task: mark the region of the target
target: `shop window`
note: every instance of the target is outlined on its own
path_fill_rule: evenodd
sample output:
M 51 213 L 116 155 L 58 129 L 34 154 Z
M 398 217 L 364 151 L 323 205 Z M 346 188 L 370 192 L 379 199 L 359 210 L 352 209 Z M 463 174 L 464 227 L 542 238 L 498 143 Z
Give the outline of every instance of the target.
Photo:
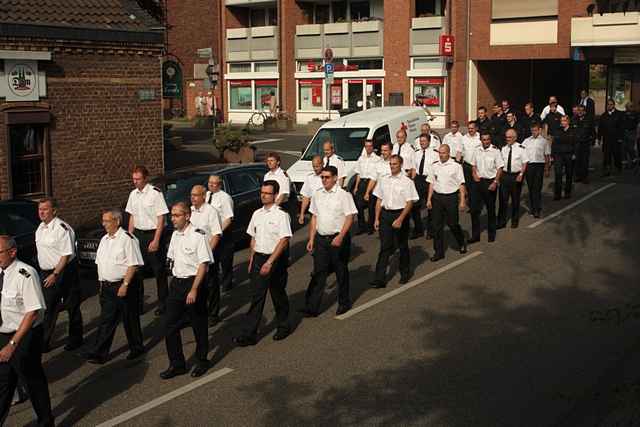
M 369 79 L 366 82 L 366 90 L 367 108 L 382 107 L 383 105 L 382 79 L 377 79 L 373 80 Z
M 558 0 L 541 0 L 525 2 L 515 2 L 512 0 L 492 0 L 492 19 L 496 20 L 501 19 L 534 18 L 549 17 L 558 15 Z
M 229 73 L 247 73 L 251 72 L 251 63 L 230 63 L 229 66 Z
M 276 72 L 278 71 L 278 67 L 276 62 L 258 62 L 254 64 L 255 68 L 255 72 Z
M 277 105 L 277 80 L 267 80 L 263 81 L 257 80 L 255 82 L 255 89 L 256 109 L 263 110 L 272 110 L 271 103 L 272 105 L 272 97 L 275 97 L 273 102 Z
M 418 105 L 421 105 L 427 108 L 432 112 L 444 112 L 444 79 L 440 78 L 426 78 L 422 79 L 414 79 L 414 99 Z
M 230 104 L 229 108 L 232 110 L 252 110 L 252 92 L 251 85 L 250 81 L 230 81 L 230 87 L 229 96 Z
M 444 12 L 446 8 L 446 0 L 416 0 L 416 17 L 442 16 L 444 16 Z
M 8 129 L 10 145 L 13 197 L 33 197 L 42 196 L 48 193 L 48 160 L 47 150 L 48 124 L 23 123 L 25 124 L 11 124 Z
M 609 97 L 613 99 L 615 103 L 615 108 L 622 111 L 626 111 L 626 104 L 632 102 L 633 69 L 629 67 L 621 66 L 612 67 L 609 83 Z
M 368 1 L 354 1 L 350 3 L 351 21 L 357 21 L 364 20 L 370 18 L 370 6 Z
M 323 80 L 317 79 L 319 80 L 299 80 L 299 110 L 303 111 L 318 110 L 322 110 L 323 108 L 322 92 L 323 88 Z

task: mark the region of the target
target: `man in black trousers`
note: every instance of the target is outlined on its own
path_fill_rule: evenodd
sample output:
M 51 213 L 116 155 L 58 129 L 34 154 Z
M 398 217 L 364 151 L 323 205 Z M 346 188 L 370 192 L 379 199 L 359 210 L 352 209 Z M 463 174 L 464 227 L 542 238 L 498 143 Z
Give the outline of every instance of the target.
M 621 112 L 615 108 L 615 103 L 613 99 L 608 99 L 606 110 L 600 117 L 598 129 L 598 139 L 601 139 L 604 157 L 603 162 L 603 169 L 602 176 L 610 176 L 613 163 L 618 173 L 622 172 L 622 148 L 623 130 L 622 121 L 623 117 Z

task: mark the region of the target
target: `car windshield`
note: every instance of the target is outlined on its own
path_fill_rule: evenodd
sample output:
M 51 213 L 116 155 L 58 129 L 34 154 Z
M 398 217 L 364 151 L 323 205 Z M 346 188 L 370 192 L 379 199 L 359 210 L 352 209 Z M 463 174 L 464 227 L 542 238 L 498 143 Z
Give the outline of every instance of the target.
M 206 189 L 208 176 L 204 175 L 196 175 L 186 178 L 182 178 L 171 180 L 167 180 L 165 184 L 165 199 L 168 207 L 170 207 L 174 204 L 180 201 L 184 201 L 190 204 L 190 198 L 191 190 L 194 185 L 204 185 Z
M 346 161 L 356 161 L 362 152 L 363 144 L 369 132 L 369 128 L 327 128 L 319 131 L 304 154 L 301 160 L 312 160 L 313 156 L 318 155 L 323 155 L 322 146 L 324 142 L 329 141 L 333 142 L 336 153 Z

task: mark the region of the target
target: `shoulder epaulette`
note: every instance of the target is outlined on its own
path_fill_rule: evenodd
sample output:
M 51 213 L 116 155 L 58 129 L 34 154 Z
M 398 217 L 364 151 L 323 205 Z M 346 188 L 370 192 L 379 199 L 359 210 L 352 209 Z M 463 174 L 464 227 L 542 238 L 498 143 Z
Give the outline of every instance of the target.
M 64 230 L 68 231 L 69 229 L 69 228 L 65 223 L 61 222 L 60 221 L 60 225 Z
M 282 170 L 282 171 L 285 177 L 286 175 L 287 179 L 289 177 L 286 171 Z
M 23 275 L 24 277 L 29 278 L 31 276 L 30 273 L 28 273 L 26 269 L 22 268 L 20 270 L 19 268 L 19 273 Z
M 134 237 L 130 232 L 126 231 L 125 230 L 125 234 L 128 236 L 132 239 L 134 239 Z
M 196 227 L 195 232 L 196 232 L 203 235 L 206 235 L 206 232 L 204 230 L 197 228 Z
M 434 165 L 438 163 L 440 161 L 438 160 L 439 161 L 435 161 L 431 164 L 435 164 Z
M 337 159 L 342 160 L 344 159 L 340 156 L 336 154 L 337 155 L 335 155 Z
M 160 192 L 162 191 L 158 188 L 154 186 L 152 187 L 155 191 Z

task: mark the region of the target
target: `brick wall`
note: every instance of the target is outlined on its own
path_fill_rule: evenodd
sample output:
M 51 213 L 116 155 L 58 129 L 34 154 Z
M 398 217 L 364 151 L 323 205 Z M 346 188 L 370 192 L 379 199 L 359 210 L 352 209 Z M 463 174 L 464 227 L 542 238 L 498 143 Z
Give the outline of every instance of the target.
M 404 94 L 404 104 L 409 106 L 411 102 L 410 83 L 406 73 L 410 68 L 410 29 L 414 6 L 412 1 L 384 0 L 384 65 L 386 73 L 385 82 L 385 99 L 388 103 L 389 93 L 400 92 Z
M 295 42 L 296 26 L 305 23 L 305 18 L 302 9 L 295 0 L 280 0 L 279 6 L 280 38 L 280 87 L 280 104 L 285 112 L 293 113 L 297 110 L 296 101 L 296 87 L 295 74 L 296 70 L 295 47 Z
M 111 206 L 124 206 L 128 193 L 131 189 L 130 171 L 134 163 L 145 164 L 153 175 L 163 172 L 163 153 L 161 107 L 160 51 L 99 49 L 54 49 L 52 61 L 40 63 L 47 74 L 47 97 L 40 100 L 49 105 L 52 116 L 50 131 L 52 195 L 59 200 L 63 217 L 75 226 L 97 222 L 100 209 Z M 4 114 L 0 114 L 0 178 L 0 198 L 10 198 L 8 183 L 7 139 Z M 142 89 L 153 89 L 157 95 L 153 101 L 139 101 L 137 92 Z M 24 103 L 3 103 L 2 108 L 18 106 Z M 11 49 L 17 46 L 4 46 Z

